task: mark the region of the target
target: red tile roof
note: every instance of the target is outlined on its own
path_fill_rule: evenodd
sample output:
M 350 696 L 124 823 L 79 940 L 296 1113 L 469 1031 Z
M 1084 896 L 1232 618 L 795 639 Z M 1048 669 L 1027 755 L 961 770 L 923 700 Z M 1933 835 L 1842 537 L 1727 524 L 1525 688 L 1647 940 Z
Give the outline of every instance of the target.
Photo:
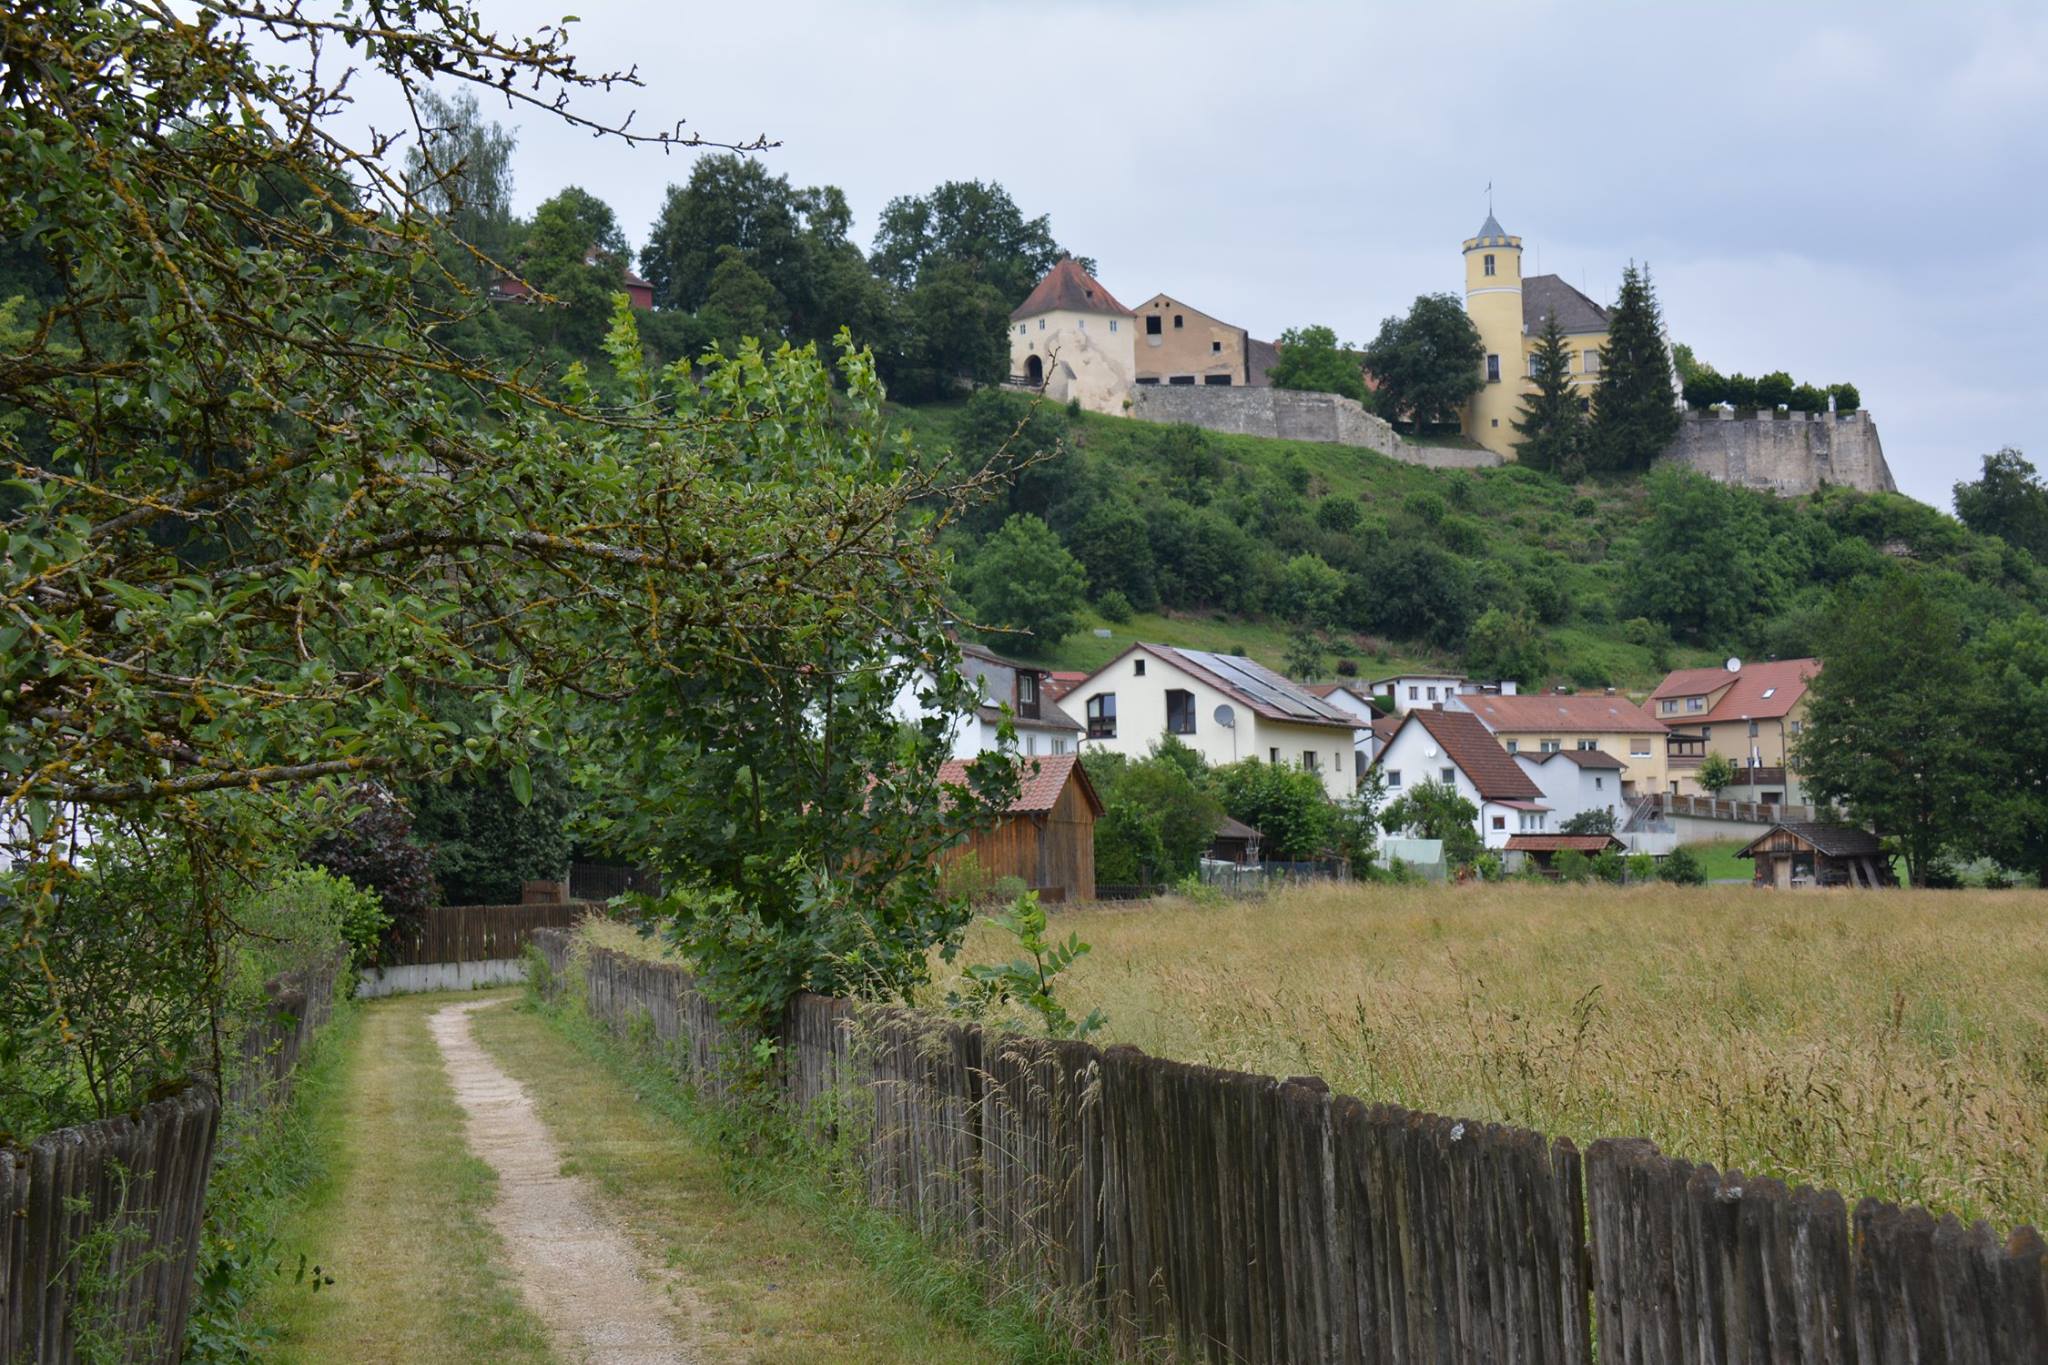
M 1054 700 L 1061 698 L 1090 676 L 1086 671 L 1054 671 L 1047 674 L 1044 685 L 1045 695 Z
M 1010 316 L 1014 320 L 1057 310 L 1100 313 L 1135 318 L 1134 313 L 1120 303 L 1098 282 L 1069 257 L 1063 257 L 1032 291 L 1026 299 Z
M 1667 698 L 1707 695 L 1726 685 L 1727 691 L 1708 711 L 1676 714 L 1664 719 L 1665 723 L 1691 725 L 1784 717 L 1804 697 L 1808 680 L 1821 672 L 1821 662 L 1813 657 L 1745 665 L 1733 676 L 1724 669 L 1688 669 L 1671 672 L 1651 695 L 1652 704 Z
M 1615 733 L 1663 733 L 1665 727 L 1624 696 L 1531 694 L 1510 696 L 1474 695 L 1461 698 L 1461 704 L 1480 718 L 1491 731 L 1594 734 Z
M 1592 768 L 1622 770 L 1626 765 L 1618 757 L 1595 750 L 1560 750 L 1544 755 L 1522 755 L 1532 758 L 1537 762 L 1544 763 L 1556 759 L 1563 759 L 1582 768 Z
M 1391 740 L 1405 719 L 1404 715 L 1397 714 L 1379 717 L 1372 721 L 1371 727 L 1375 740 L 1382 744 Z
M 1505 847 L 1509 851 L 1540 852 L 1555 852 L 1572 849 L 1589 854 L 1599 853 L 1608 849 L 1625 847 L 1621 841 L 1610 835 L 1532 834 L 1510 835 Z
M 1406 713 L 1406 722 L 1420 724 L 1471 782 L 1484 800 L 1542 799 L 1542 790 L 1494 738 L 1477 716 L 1465 712 L 1417 708 Z
M 1020 794 L 1008 809 L 1010 814 L 1044 814 L 1053 810 L 1071 778 L 1078 780 L 1091 810 L 1099 817 L 1104 809 L 1076 754 L 1028 757 L 1022 759 Z M 939 780 L 942 785 L 967 786 L 968 760 L 954 759 L 940 766 Z

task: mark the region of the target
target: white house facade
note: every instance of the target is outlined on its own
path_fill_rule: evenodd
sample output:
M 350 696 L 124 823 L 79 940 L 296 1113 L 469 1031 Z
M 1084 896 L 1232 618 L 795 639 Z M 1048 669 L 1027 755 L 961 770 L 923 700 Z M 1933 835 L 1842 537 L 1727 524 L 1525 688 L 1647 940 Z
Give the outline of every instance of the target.
M 1551 812 L 1542 789 L 1469 713 L 1418 708 L 1407 713 L 1374 761 L 1383 776 L 1390 801 L 1427 781 L 1450 786 L 1476 808 L 1475 827 L 1485 849 L 1502 850 L 1512 835 L 1552 831 Z
M 1124 415 L 1136 379 L 1135 316 L 1070 258 L 1063 258 L 1010 316 L 1010 382 L 1042 391 L 1056 402 L 1078 401 L 1084 409 L 1110 415 Z
M 1138 643 L 1064 694 L 1060 704 L 1085 727 L 1084 747 L 1143 758 L 1166 735 L 1187 744 L 1215 766 L 1253 758 L 1317 772 L 1331 800 L 1348 798 L 1356 789 L 1354 766 L 1358 725 L 1353 717 L 1249 659 Z
M 1626 809 L 1623 791 L 1625 767 L 1620 757 L 1598 750 L 1562 749 L 1544 753 L 1517 753 L 1515 761 L 1543 791 L 1543 803 L 1550 807 L 1551 832 L 1558 832 L 1573 818 L 1587 811 L 1603 811 L 1615 818 L 1618 827 Z
M 1487 694 L 1517 696 L 1518 686 L 1515 681 L 1483 682 L 1460 675 L 1447 673 L 1413 672 L 1371 680 L 1366 686 L 1371 692 L 1384 698 L 1397 715 L 1412 709 L 1439 706 L 1459 696 Z
M 1083 728 L 1046 694 L 1046 669 L 1007 659 L 979 646 L 960 644 L 962 673 L 976 685 L 983 701 L 971 715 L 957 717 L 949 732 L 951 756 L 965 760 L 1000 748 L 999 729 L 1005 718 L 1005 707 L 1016 735 L 1015 751 L 1028 756 L 1076 753 Z M 898 693 L 892 709 L 899 719 L 913 723 L 932 715 L 934 681 L 922 668 Z

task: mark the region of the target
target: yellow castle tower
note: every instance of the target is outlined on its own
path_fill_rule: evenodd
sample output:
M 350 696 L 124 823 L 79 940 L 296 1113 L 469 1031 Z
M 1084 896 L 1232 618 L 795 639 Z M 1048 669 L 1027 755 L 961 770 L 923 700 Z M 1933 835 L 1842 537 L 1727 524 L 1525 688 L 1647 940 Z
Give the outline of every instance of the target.
M 1535 388 L 1529 378 L 1530 358 L 1551 315 L 1556 315 L 1569 347 L 1568 368 L 1583 404 L 1589 402 L 1598 385 L 1601 354 L 1607 339 L 1607 311 L 1557 275 L 1523 276 L 1521 238 L 1506 233 L 1490 210 L 1477 234 L 1463 243 L 1465 270 L 1465 307 L 1484 345 L 1482 385 L 1467 406 L 1464 417 L 1465 432 L 1488 449 L 1513 460 L 1519 435 L 1513 428 L 1525 395 Z

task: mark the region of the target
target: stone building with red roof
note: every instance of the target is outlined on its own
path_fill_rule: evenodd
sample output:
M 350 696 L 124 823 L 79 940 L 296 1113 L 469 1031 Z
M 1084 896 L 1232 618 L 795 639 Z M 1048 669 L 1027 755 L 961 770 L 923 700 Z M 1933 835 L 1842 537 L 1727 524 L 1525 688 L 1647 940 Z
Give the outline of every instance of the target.
M 1040 391 L 1056 402 L 1078 401 L 1084 409 L 1110 415 L 1124 415 L 1136 376 L 1135 342 L 1136 316 L 1070 257 L 1063 257 L 1010 316 L 1011 383 Z

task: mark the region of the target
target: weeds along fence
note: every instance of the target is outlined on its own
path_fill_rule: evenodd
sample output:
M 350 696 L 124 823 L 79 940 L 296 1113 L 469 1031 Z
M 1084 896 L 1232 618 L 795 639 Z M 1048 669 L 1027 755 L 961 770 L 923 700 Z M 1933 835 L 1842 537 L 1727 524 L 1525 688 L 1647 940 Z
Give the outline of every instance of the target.
M 1823 1365 L 2048 1362 L 2048 1249 L 2028 1227 L 2001 1241 L 1990 1229 L 1866 1199 L 1850 1214 L 1841 1196 L 1674 1160 L 1643 1140 L 1601 1139 L 1582 1153 L 1568 1140 L 1335 1096 L 1316 1078 L 1276 1079 L 1157 1059 L 1133 1049 L 1020 1037 L 898 1010 L 805 995 L 792 1004 L 776 1032 L 784 1100 L 814 1130 L 835 1131 L 858 1154 L 871 1203 L 899 1212 L 936 1240 L 970 1249 L 1002 1282 L 1060 1305 L 1080 1337 L 1130 1358 L 1165 1349 L 1182 1358 L 1246 1361 L 1626 1363 L 1815 1362 Z M 726 1030 L 680 970 L 538 931 L 533 938 L 557 989 L 580 989 L 591 1017 L 617 1031 L 652 1028 L 689 1082 L 716 1098 L 729 1086 L 728 1058 L 759 1040 Z
M 128 1115 L 48 1133 L 20 1149 L 0 1148 L 0 1361 L 8 1365 L 50 1365 L 82 1359 L 171 1363 L 179 1360 L 195 1288 L 195 1265 L 222 1108 L 213 1087 L 200 1082 Z M 329 1020 L 345 953 L 281 976 L 266 984 L 264 1008 L 235 1045 L 236 1064 L 226 1086 L 230 1106 L 259 1107 L 281 1102 L 289 1093 L 291 1075 L 312 1035 Z

